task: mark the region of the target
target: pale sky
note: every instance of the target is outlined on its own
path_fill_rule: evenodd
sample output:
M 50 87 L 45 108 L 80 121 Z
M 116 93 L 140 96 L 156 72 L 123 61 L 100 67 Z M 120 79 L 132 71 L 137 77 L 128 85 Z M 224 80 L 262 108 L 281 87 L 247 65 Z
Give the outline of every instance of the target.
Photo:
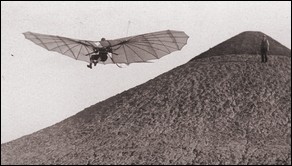
M 195 56 L 224 41 L 244 31 L 261 31 L 269 35 L 287 47 L 291 49 L 291 2 L 176 2 L 5 2 L 1 1 L 1 144 L 34 132 L 59 122 L 98 102 L 149 80 L 177 66 L 184 64 Z M 99 65 L 91 70 L 86 67 L 87 63 L 73 59 L 55 52 L 50 52 L 24 38 L 22 33 L 29 31 L 39 33 L 62 36 L 86 40 L 98 40 L 102 37 L 109 39 L 125 37 L 127 33 L 128 21 L 132 21 L 128 30 L 128 36 L 170 29 L 183 31 L 190 36 L 188 43 L 181 51 L 177 51 L 160 59 L 147 64 L 133 64 L 124 68 L 119 68 L 114 65 Z

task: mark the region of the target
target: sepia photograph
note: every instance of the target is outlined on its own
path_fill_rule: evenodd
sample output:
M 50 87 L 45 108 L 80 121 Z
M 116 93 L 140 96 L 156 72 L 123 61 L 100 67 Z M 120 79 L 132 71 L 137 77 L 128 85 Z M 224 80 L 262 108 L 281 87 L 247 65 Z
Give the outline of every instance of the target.
M 291 1 L 105 1 L 1 1 L 1 165 L 291 165 Z

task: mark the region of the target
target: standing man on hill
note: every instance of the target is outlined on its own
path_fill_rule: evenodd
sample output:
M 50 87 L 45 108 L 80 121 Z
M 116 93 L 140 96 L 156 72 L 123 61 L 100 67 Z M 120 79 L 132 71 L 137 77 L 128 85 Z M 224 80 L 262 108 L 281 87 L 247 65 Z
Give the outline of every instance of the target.
M 262 63 L 266 63 L 267 61 L 267 54 L 270 49 L 269 46 L 269 42 L 266 36 L 267 35 L 263 35 L 263 38 L 261 44 L 261 51 Z

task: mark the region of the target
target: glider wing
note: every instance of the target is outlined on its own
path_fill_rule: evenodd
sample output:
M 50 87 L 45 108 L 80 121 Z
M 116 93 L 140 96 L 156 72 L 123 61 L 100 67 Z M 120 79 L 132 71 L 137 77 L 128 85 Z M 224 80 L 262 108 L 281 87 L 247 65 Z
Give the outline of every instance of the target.
M 23 33 L 26 39 L 30 40 L 34 43 L 50 51 L 54 51 L 78 60 L 87 61 L 85 62 L 90 62 L 90 56 L 85 56 L 93 52 L 93 49 L 98 46 L 95 43 L 99 41 L 92 41 L 73 39 L 65 37 L 49 35 L 42 34 L 29 32 L 24 32 L 26 33 Z
M 110 59 L 104 63 L 123 63 L 128 64 L 133 63 L 146 62 L 153 59 L 158 59 L 174 51 L 181 50 L 187 43 L 189 36 L 182 31 L 167 30 L 134 36 L 114 40 L 110 40 L 100 41 L 100 44 L 104 47 L 111 47 L 113 52 Z

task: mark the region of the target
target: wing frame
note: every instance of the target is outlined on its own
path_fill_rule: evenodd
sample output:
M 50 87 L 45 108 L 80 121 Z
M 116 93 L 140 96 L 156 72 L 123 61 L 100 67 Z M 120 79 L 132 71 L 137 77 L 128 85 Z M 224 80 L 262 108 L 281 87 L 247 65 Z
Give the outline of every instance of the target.
M 98 43 L 98 41 L 82 40 L 59 36 L 42 34 L 38 33 L 28 32 L 26 32 L 22 34 L 26 37 L 25 38 L 42 47 L 48 50 L 48 51 L 52 51 L 57 52 L 63 55 L 65 55 L 72 58 L 76 60 L 82 60 L 80 61 L 90 62 L 90 56 L 87 56 L 92 53 L 94 48 L 99 47 L 94 43 Z
M 113 63 L 118 64 L 123 63 L 128 65 L 132 63 L 149 63 L 149 60 L 158 59 L 175 51 L 181 50 L 187 43 L 189 36 L 185 32 L 181 31 L 170 30 L 166 30 L 162 31 L 148 33 L 112 40 L 99 41 L 82 40 L 59 36 L 51 35 L 47 35 L 38 33 L 28 32 L 23 33 L 26 39 L 30 40 L 34 43 L 50 51 L 58 52 L 59 53 L 70 57 L 76 60 L 82 60 L 80 61 L 90 62 L 90 54 L 94 52 L 94 48 L 101 46 L 104 47 L 109 47 L 113 50 L 111 54 L 108 55 L 109 58 L 104 62 L 98 62 L 104 64 L 108 64 Z M 100 45 L 97 45 L 98 41 Z
M 181 31 L 169 30 L 164 30 L 166 31 L 161 31 L 149 33 L 123 38 L 112 40 L 101 41 L 100 44 L 104 47 L 111 47 L 113 51 L 111 61 L 103 63 L 105 64 L 110 63 L 123 63 L 128 64 L 133 63 L 148 62 L 149 60 L 158 59 L 175 51 L 181 50 L 187 43 L 189 36 L 185 32 Z

